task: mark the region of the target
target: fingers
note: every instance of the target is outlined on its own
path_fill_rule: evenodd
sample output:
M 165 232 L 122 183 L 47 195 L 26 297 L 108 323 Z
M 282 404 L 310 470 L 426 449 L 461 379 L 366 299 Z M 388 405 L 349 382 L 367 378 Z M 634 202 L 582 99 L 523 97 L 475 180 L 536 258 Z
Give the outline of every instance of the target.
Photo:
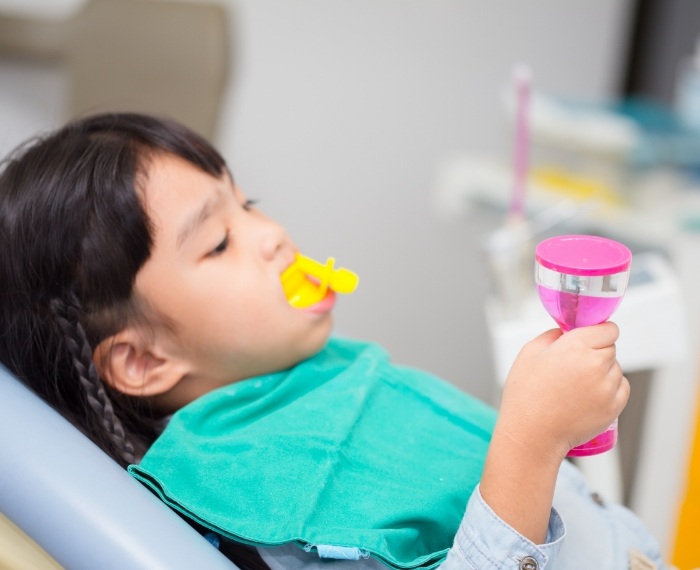
M 569 334 L 575 333 L 581 336 L 591 348 L 597 349 L 601 349 L 609 347 L 615 343 L 619 337 L 619 327 L 613 322 L 609 321 L 601 324 L 580 328 L 572 330 Z
M 555 328 L 544 332 L 539 335 L 529 342 L 528 345 L 537 351 L 541 350 L 552 344 L 559 338 L 564 334 L 559 328 Z
M 619 329 L 614 322 L 609 321 L 596 325 L 588 326 L 575 329 L 566 334 L 580 337 L 589 348 L 601 349 L 613 347 L 619 336 Z M 531 348 L 535 350 L 542 350 L 557 341 L 564 333 L 558 327 L 544 332 L 536 337 L 528 343 Z
M 629 400 L 631 389 L 630 383 L 626 377 L 622 375 L 622 379 L 618 393 L 619 401 L 621 406 L 621 410 L 625 408 Z
M 616 345 L 612 343 L 612 345 L 601 347 L 603 348 L 593 348 L 592 350 L 594 351 L 595 357 L 602 367 L 606 367 L 606 371 L 610 371 L 617 362 Z
M 615 360 L 610 369 L 609 374 L 612 378 L 614 383 L 614 402 L 617 409 L 617 416 L 626 406 L 630 396 L 631 388 L 629 381 L 624 375 L 619 363 Z

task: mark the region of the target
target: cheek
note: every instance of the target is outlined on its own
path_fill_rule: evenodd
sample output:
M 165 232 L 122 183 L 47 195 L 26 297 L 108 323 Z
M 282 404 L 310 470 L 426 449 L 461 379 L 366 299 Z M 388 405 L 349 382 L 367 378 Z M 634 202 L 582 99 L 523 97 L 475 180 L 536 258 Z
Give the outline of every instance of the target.
M 238 268 L 234 271 L 228 264 L 213 264 L 209 267 L 181 268 L 177 271 L 149 271 L 145 278 L 137 281 L 137 288 L 154 307 L 174 321 L 177 328 L 185 332 L 190 340 L 198 344 L 197 337 L 204 335 L 210 340 L 218 334 L 224 342 L 252 334 L 257 336 L 289 317 L 288 306 L 283 294 L 281 285 L 268 274 L 256 267 Z
M 248 286 L 243 283 L 239 282 L 228 286 L 212 285 L 208 286 L 196 304 L 198 309 L 188 311 L 190 318 L 201 323 L 196 327 L 208 326 L 230 339 L 232 337 L 237 339 L 265 331 L 269 325 L 273 324 L 281 318 L 281 313 L 284 307 L 279 305 L 279 300 L 260 287 Z

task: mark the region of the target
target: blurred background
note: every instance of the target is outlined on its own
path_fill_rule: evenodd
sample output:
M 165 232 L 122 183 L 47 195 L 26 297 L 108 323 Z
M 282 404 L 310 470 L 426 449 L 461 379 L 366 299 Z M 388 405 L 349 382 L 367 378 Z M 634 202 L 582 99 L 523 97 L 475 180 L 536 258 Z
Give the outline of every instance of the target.
M 622 498 L 647 521 L 679 568 L 700 566 L 700 553 L 684 537 L 700 525 L 697 484 L 692 486 L 697 411 L 697 326 L 700 324 L 700 302 L 693 297 L 700 283 L 695 268 L 700 243 L 700 3 L 693 0 L 0 0 L 0 153 L 3 155 L 32 135 L 54 128 L 70 118 L 102 110 L 140 110 L 176 117 L 213 141 L 228 161 L 239 184 L 260 207 L 284 224 L 305 254 L 334 258 L 360 275 L 360 287 L 351 297 L 340 299 L 336 332 L 383 343 L 396 362 L 428 370 L 496 405 L 504 369 L 513 360 L 512 344 L 554 325 L 540 307 L 531 319 L 531 283 L 507 279 L 506 287 L 518 291 L 512 299 L 493 273 L 488 240 L 503 225 L 513 184 L 513 67 L 524 63 L 531 73 L 529 172 L 525 215 L 532 220 L 530 241 L 558 232 L 595 232 L 621 239 L 647 262 L 638 264 L 636 297 L 631 293 L 619 310 L 623 336 L 636 328 L 640 337 L 624 346 L 637 395 L 621 421 Z M 622 326 L 623 317 L 651 316 L 637 326 Z

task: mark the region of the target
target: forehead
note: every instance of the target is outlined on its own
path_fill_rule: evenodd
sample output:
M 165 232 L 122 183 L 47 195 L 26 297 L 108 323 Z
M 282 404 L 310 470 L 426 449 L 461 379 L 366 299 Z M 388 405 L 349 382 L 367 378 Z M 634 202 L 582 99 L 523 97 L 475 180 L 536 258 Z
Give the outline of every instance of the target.
M 156 153 L 149 157 L 144 166 L 143 170 L 145 174 L 142 184 L 145 197 L 149 202 L 161 199 L 164 195 L 186 192 L 195 181 L 201 183 L 205 180 L 217 180 L 193 164 L 176 155 L 165 153 Z
M 231 191 L 232 185 L 228 176 L 215 177 L 207 173 L 180 157 L 169 154 L 157 154 L 150 158 L 145 168 L 145 174 L 140 185 L 144 207 L 155 228 L 156 238 L 161 234 L 173 235 L 181 229 L 193 215 L 207 208 L 211 209 L 216 201 L 227 191 Z

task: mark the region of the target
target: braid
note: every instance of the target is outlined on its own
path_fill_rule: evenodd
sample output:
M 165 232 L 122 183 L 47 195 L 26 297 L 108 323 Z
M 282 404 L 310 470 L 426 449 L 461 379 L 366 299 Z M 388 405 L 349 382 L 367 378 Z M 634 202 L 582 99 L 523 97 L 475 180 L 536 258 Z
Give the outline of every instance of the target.
M 161 153 L 175 155 L 214 177 L 227 172 L 223 158 L 205 139 L 174 121 L 133 113 L 108 113 L 77 120 L 61 129 L 26 143 L 0 164 L 0 240 L 4 249 L 0 258 L 0 361 L 123 467 L 141 457 L 162 431 L 162 413 L 150 398 L 122 393 L 101 381 L 91 349 L 134 320 L 148 324 L 151 315 L 142 309 L 134 293 L 135 277 L 151 256 L 155 228 L 142 203 L 144 186 L 153 157 Z
M 69 292 L 67 300 L 53 299 L 50 303 L 50 307 L 63 334 L 65 346 L 68 350 L 73 367 L 83 388 L 88 403 L 94 414 L 94 423 L 100 425 L 103 433 L 107 436 L 111 445 L 122 459 L 128 464 L 137 461 L 134 446 L 128 437 L 121 421 L 115 412 L 112 402 L 99 376 L 95 365 L 92 359 L 92 351 L 80 319 L 81 312 L 80 302 L 74 292 Z

